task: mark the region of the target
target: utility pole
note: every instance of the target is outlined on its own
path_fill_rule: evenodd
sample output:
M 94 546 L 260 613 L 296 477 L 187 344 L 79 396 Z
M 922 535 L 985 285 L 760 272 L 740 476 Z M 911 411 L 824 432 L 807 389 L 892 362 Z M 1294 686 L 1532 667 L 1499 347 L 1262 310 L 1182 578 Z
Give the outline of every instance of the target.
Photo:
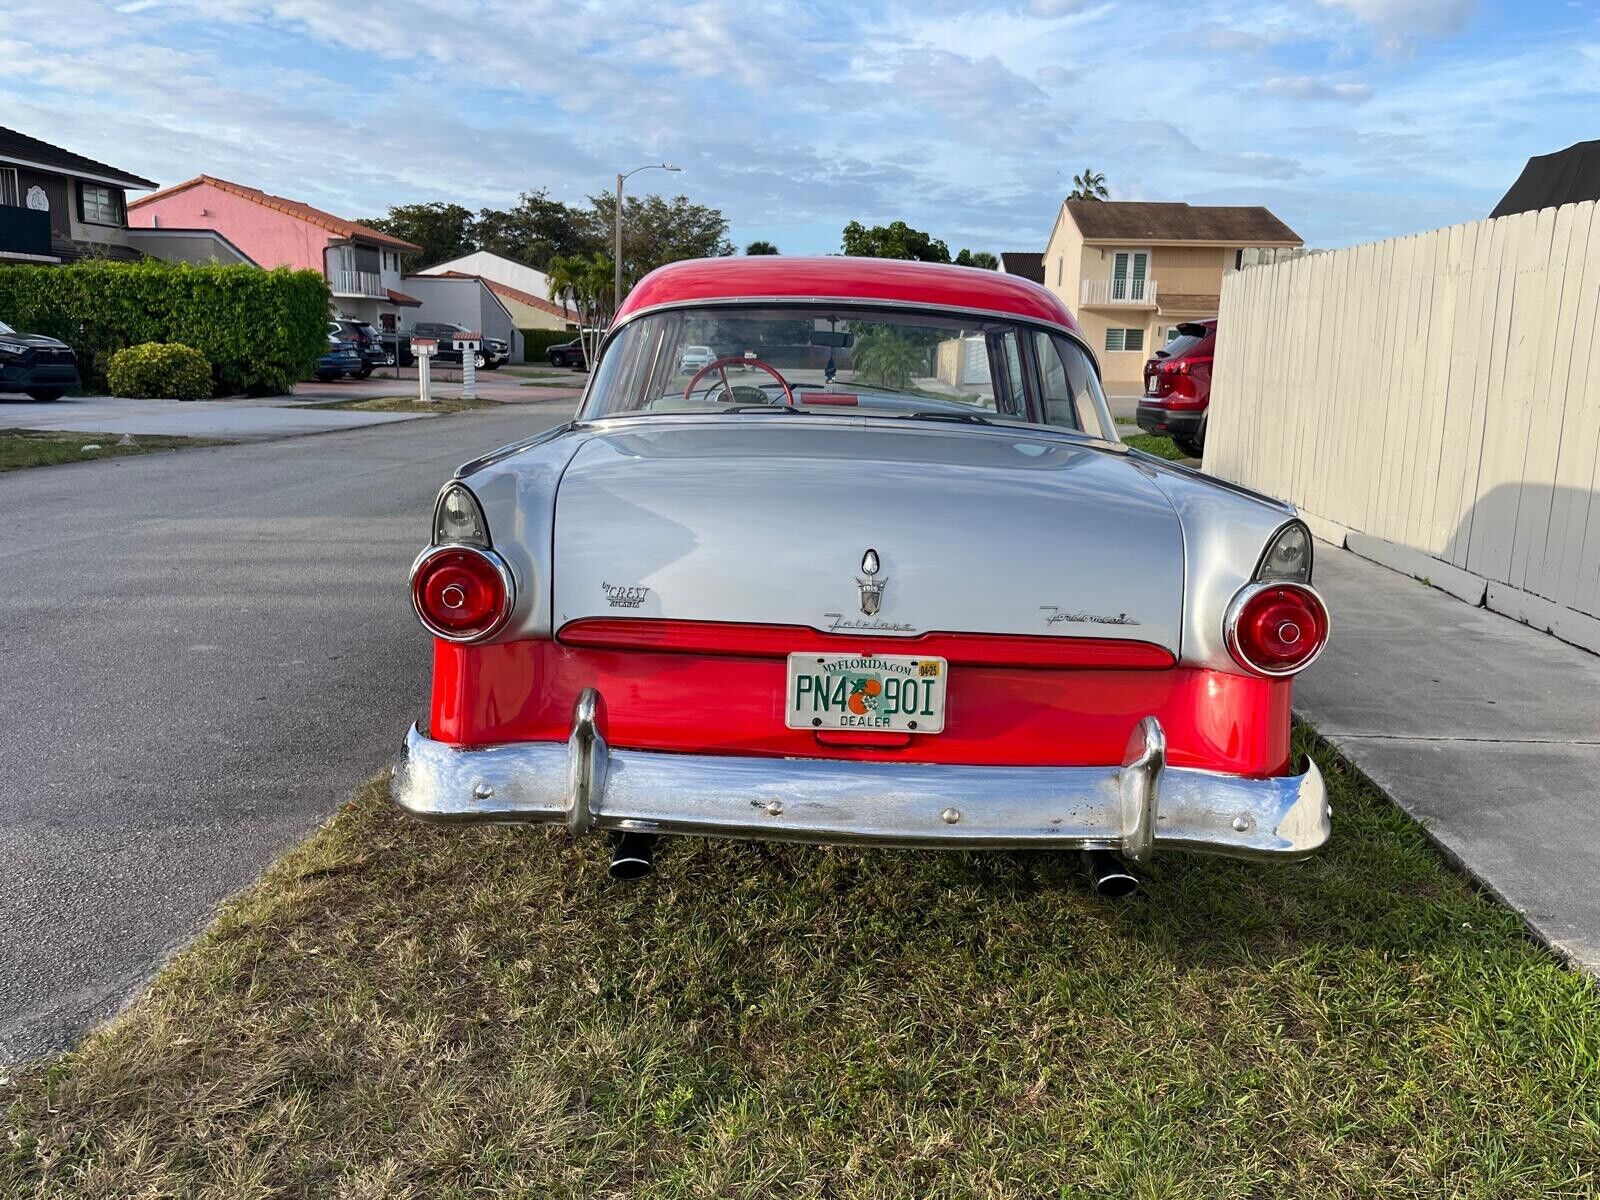
M 626 173 L 617 173 L 616 184 L 614 219 L 614 274 L 613 315 L 620 306 L 622 301 L 622 244 L 623 190 L 625 180 L 634 174 L 651 169 L 660 169 L 675 173 L 682 169 L 675 165 L 663 162 L 658 164 L 647 164 Z

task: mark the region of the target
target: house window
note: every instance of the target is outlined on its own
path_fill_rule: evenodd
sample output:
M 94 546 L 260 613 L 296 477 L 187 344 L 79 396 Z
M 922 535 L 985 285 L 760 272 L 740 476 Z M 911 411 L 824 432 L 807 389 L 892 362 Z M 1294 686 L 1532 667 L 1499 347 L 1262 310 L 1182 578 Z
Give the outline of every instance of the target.
M 0 205 L 21 206 L 21 201 L 17 170 L 13 168 L 0 168 Z
M 1106 329 L 1105 348 L 1107 352 L 1118 352 L 1123 351 L 1142 352 L 1144 344 L 1144 330 L 1140 328 L 1119 328 L 1114 327 Z
M 107 225 L 119 225 L 123 224 L 122 196 L 120 190 L 102 185 L 79 183 L 80 219 L 88 223 Z
M 1147 251 L 1115 251 L 1112 264 L 1111 300 L 1141 301 L 1145 298 L 1149 255 Z

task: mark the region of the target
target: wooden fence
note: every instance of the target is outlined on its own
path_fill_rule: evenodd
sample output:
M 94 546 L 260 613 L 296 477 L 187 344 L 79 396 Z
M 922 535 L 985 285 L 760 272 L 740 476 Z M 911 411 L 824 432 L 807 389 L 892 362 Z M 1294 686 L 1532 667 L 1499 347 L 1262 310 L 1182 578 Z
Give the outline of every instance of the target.
M 1204 469 L 1294 502 L 1319 536 L 1600 652 L 1600 372 L 1600 209 L 1588 202 L 1470 224 L 1234 272 L 1223 287 Z

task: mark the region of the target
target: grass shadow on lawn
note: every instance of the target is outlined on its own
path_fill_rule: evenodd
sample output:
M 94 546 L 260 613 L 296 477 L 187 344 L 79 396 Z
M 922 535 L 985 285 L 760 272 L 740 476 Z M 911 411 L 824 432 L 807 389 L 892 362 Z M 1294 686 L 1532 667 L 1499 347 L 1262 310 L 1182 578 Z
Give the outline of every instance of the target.
M 431 828 L 395 816 L 376 783 L 225 912 L 128 1013 L 66 1058 L 0 1089 L 0 1194 L 448 1195 L 946 1197 L 1593 1196 L 1600 1159 L 1600 996 L 1531 942 L 1517 917 L 1450 873 L 1415 825 L 1318 747 L 1337 807 L 1334 844 L 1309 863 L 1265 867 L 1173 854 L 1159 856 L 1141 897 L 1121 905 L 1095 900 L 1067 854 L 887 852 L 686 841 L 664 844 L 657 878 L 633 888 L 605 879 L 603 839 L 574 845 L 552 830 Z

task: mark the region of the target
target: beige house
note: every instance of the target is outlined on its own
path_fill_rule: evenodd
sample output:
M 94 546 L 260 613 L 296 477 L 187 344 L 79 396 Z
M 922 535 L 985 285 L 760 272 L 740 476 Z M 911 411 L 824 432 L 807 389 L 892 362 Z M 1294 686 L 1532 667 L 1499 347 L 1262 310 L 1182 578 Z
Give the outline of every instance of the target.
M 1140 389 L 1144 362 L 1171 337 L 1180 322 L 1216 316 L 1223 277 L 1244 264 L 1246 250 L 1302 247 L 1302 239 L 1267 209 L 1259 206 L 1192 206 L 1188 204 L 1068 200 L 1063 202 L 1043 256 L 1044 284 L 1074 311 L 1101 363 L 1103 377 L 1111 391 Z

